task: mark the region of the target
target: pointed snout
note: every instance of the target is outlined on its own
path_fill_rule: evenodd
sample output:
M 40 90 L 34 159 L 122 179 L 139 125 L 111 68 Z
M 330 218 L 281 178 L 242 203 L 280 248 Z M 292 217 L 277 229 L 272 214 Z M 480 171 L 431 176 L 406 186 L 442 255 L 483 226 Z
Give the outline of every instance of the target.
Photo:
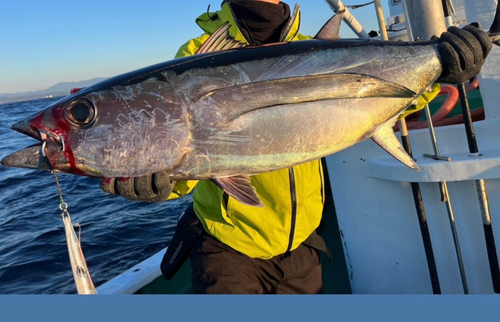
M 39 131 L 31 126 L 31 119 L 27 119 L 17 122 L 11 126 L 11 129 L 19 132 L 32 137 L 38 140 L 42 140 L 41 139 Z

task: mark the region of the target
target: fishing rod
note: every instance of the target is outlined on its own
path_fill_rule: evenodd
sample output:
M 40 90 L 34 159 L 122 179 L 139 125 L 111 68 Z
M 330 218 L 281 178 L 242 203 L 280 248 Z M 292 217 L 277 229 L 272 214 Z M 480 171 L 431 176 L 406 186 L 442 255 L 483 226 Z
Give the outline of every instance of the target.
M 489 206 L 487 192 L 484 179 L 479 179 L 475 181 L 481 213 L 482 219 L 488 258 L 494 293 L 500 293 L 500 270 L 491 220 L 491 216 Z M 478 147 L 471 115 L 465 84 L 463 83 L 457 86 L 465 128 L 469 151 L 471 157 L 479 157 L 480 155 Z M 497 5 L 495 16 L 489 32 L 490 35 L 500 32 L 500 7 Z M 447 0 L 442 0 L 442 4 L 445 17 L 450 17 L 450 12 Z
M 429 272 L 433 294 L 441 294 L 440 282 L 437 271 L 436 263 L 433 250 L 430 234 L 428 227 L 427 219 L 422 197 L 421 193 L 420 186 L 417 182 L 411 182 L 410 184 L 417 214 L 421 234 Z M 401 139 L 403 147 L 408 154 L 413 158 L 412 151 L 405 118 L 403 116 L 399 121 Z
M 463 260 L 455 222 L 455 220 L 446 180 L 442 182 L 439 182 L 439 186 L 441 191 L 441 199 L 446 205 L 450 226 L 452 233 L 455 249 L 456 254 L 459 267 L 464 295 L 469 293 Z M 427 103 L 424 109 L 425 109 L 427 120 L 434 152 L 433 158 L 450 161 L 450 159 L 445 157 L 444 158 L 440 156 L 437 140 L 432 120 L 430 109 Z
M 439 186 L 441 193 L 441 199 L 446 205 L 450 227 L 452 234 L 458 263 L 459 267 L 464 295 L 469 293 L 463 260 L 454 217 L 453 209 L 448 190 L 447 184 L 444 180 L 443 182 L 439 182 Z M 434 155 L 429 156 L 435 159 L 445 160 L 449 161 L 449 158 L 440 156 L 436 135 L 433 124 L 429 106 L 427 103 L 424 108 L 426 114 L 428 126 L 430 132 L 431 140 L 433 147 Z M 414 36 L 412 35 L 411 28 L 409 28 L 412 40 Z M 449 21 L 447 19 L 447 27 L 450 20 L 451 23 L 451 16 Z M 445 1 L 450 1 L 448 0 L 442 0 Z
M 426 214 L 422 197 L 420 186 L 417 182 L 410 182 L 411 188 L 419 225 L 420 231 L 425 253 L 433 294 L 441 294 L 441 289 L 431 238 L 428 226 Z M 403 147 L 409 156 L 413 158 L 412 151 L 405 118 L 401 117 L 399 120 L 400 134 Z M 388 37 L 386 32 L 382 32 L 386 30 L 380 0 L 375 0 L 375 7 L 378 18 L 379 28 L 382 31 L 381 36 L 383 40 L 387 41 Z

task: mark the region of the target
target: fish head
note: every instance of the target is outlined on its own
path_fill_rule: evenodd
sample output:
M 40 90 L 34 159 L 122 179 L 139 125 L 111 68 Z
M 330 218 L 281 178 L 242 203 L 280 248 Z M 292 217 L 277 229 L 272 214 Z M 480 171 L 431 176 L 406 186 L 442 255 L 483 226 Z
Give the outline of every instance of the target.
M 75 164 L 72 170 L 69 150 L 71 147 L 67 143 L 74 141 L 69 137 L 74 137 L 75 129 L 87 126 L 91 126 L 95 120 L 96 114 L 93 104 L 83 97 L 76 99 L 63 99 L 51 105 L 47 108 L 28 118 L 20 121 L 11 126 L 12 129 L 24 134 L 32 137 L 40 142 L 25 149 L 12 154 L 6 157 L 2 161 L 2 165 L 9 166 L 31 168 L 42 170 L 58 169 L 62 172 L 75 172 L 81 174 L 86 174 Z
M 42 170 L 55 169 L 66 173 L 97 177 L 128 177 L 139 176 L 162 170 L 168 170 L 180 163 L 183 155 L 187 151 L 188 129 L 188 117 L 185 105 L 170 83 L 152 78 L 135 84 L 116 84 L 116 80 L 106 81 L 84 89 L 58 101 L 31 117 L 13 124 L 12 129 L 37 139 L 40 143 L 9 155 L 1 161 L 4 166 L 31 168 Z

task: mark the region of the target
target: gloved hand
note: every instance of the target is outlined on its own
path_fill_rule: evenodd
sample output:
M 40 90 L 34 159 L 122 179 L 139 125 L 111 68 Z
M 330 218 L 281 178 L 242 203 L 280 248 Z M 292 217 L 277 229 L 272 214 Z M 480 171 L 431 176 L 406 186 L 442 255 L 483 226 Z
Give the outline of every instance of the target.
M 436 82 L 455 84 L 460 84 L 476 76 L 480 71 L 488 54 L 492 47 L 492 43 L 487 33 L 481 30 L 479 24 L 474 23 L 461 29 L 453 26 L 443 33 L 439 39 L 438 49 L 444 70 Z
M 176 182 L 171 180 L 166 172 L 162 171 L 148 175 L 132 178 L 103 178 L 100 183 L 100 189 L 107 193 L 124 197 L 131 200 L 147 202 L 161 202 L 167 200 L 171 193 L 174 187 Z

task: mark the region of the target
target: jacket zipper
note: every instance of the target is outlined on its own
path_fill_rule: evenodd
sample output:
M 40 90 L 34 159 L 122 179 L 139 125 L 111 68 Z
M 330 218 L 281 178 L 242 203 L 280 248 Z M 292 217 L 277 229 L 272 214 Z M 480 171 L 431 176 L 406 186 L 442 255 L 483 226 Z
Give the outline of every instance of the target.
M 328 176 L 327 168 L 326 166 L 326 162 L 325 158 L 321 158 L 318 162 L 320 179 L 321 179 L 321 189 L 322 203 L 324 206 L 326 201 L 326 197 L 325 184 L 326 184 L 325 180 L 326 180 L 329 182 L 329 177 L 326 179 L 325 178 L 325 176 Z
M 298 16 L 300 6 L 297 3 L 294 8 L 294 10 L 285 27 L 282 31 L 280 38 L 280 41 L 284 42 L 286 38 L 289 34 L 294 23 L 297 18 L 297 14 Z M 299 27 L 300 25 L 300 20 L 299 22 Z M 298 30 L 301 28 L 297 29 Z
M 287 252 L 290 252 L 292 247 L 295 233 L 296 222 L 297 212 L 297 201 L 295 183 L 295 179 L 294 172 L 293 168 L 289 168 L 290 193 L 291 199 L 291 225 L 289 239 L 289 243 L 287 248 Z

